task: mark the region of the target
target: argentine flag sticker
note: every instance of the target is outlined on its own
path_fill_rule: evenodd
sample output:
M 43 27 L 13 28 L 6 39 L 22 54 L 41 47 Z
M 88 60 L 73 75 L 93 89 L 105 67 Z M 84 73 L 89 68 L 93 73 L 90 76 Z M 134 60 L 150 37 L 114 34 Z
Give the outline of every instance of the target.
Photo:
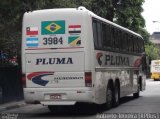
M 26 38 L 26 46 L 31 47 L 37 47 L 38 45 L 38 38 L 34 37 L 35 38 L 32 37 L 30 38 Z

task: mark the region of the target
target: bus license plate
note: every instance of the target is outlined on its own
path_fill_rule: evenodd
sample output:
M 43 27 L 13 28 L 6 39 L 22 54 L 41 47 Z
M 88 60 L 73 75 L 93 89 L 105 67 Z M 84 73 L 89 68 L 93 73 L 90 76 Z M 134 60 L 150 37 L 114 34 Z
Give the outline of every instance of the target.
M 50 99 L 55 100 L 60 100 L 61 98 L 61 94 L 52 94 L 51 96 L 50 94 Z

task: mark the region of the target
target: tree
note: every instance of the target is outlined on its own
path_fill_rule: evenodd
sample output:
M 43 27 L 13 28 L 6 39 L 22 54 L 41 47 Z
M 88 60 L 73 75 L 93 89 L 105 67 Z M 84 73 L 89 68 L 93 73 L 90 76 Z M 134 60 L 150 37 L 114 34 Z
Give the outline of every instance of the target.
M 117 7 L 116 11 L 115 12 L 115 22 L 120 25 L 133 31 L 138 33 L 142 35 L 143 39 L 144 37 L 145 44 L 149 42 L 149 38 L 150 34 L 144 29 L 145 25 L 145 21 L 142 15 L 141 14 L 143 11 L 142 4 L 143 6 L 144 0 L 123 0 L 123 1 L 121 0 L 121 1 Z
M 104 18 L 106 18 L 111 21 L 113 20 L 113 15 L 114 17 L 113 11 L 112 0 L 92 0 L 91 11 L 92 11 L 96 14 Z
M 159 54 L 160 50 L 158 48 L 157 49 L 153 43 L 149 42 L 146 46 L 145 44 L 145 49 L 147 57 L 147 61 L 149 65 L 150 60 L 157 60 L 159 58 Z
M 138 31 L 139 35 L 140 33 L 143 38 L 146 46 L 148 44 L 149 45 L 150 44 L 149 39 L 150 35 L 147 30 L 143 29 L 145 28 L 140 28 Z
M 19 6 L 20 2 L 19 0 L 9 1 L 2 0 L 0 4 L 0 18 L 1 16 L 0 23 L 0 51 L 1 51 L 8 55 L 6 55 L 5 59 L 1 59 L 0 64 L 2 65 L 11 65 L 10 60 L 11 59 L 15 56 L 17 55 L 18 50 L 18 46 L 20 39 L 19 35 L 20 35 L 21 24 L 20 19 L 20 14 L 18 14 L 19 12 L 20 7 Z M 3 61 L 3 64 L 2 63 Z
M 143 11 L 142 5 L 144 1 L 145 0 L 123 0 L 123 1 L 121 0 L 121 2 L 118 6 L 116 10 L 115 15 L 116 20 L 115 22 L 122 26 L 126 27 L 127 28 L 136 32 L 140 31 L 139 30 L 139 29 L 144 28 L 145 24 L 145 21 L 141 14 Z

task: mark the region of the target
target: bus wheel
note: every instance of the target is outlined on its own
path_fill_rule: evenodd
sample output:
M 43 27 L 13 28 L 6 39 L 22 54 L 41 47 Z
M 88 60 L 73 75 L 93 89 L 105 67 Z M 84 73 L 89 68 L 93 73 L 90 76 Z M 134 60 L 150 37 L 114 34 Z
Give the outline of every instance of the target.
M 159 81 L 160 79 L 154 78 L 154 81 Z
M 115 84 L 114 95 L 113 102 L 113 106 L 116 107 L 119 105 L 120 95 L 120 91 L 118 83 Z
M 133 93 L 133 97 L 136 98 L 138 98 L 140 94 L 140 83 L 138 86 L 138 91 L 135 93 Z
M 113 86 L 112 85 L 108 85 L 108 86 L 106 94 L 106 108 L 108 109 L 112 108 L 113 98 Z

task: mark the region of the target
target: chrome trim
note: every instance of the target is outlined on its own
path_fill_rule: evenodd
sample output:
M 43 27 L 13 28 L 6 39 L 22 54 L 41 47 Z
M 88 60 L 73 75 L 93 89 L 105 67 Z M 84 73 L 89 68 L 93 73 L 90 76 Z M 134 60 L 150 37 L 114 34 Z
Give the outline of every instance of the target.
M 96 66 L 95 71 L 105 71 L 118 70 L 140 70 L 142 68 L 136 67 L 97 67 Z

